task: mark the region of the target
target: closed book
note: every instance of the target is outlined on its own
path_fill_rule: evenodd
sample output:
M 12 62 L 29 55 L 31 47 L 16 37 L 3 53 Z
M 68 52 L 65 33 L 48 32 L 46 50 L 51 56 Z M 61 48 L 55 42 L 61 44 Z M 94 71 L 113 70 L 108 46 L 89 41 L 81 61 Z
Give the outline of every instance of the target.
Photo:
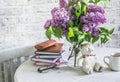
M 50 66 L 55 64 L 56 63 L 52 63 L 40 62 L 34 62 L 34 65 L 41 66 Z
M 53 52 L 45 52 L 39 51 L 35 51 L 35 54 L 44 55 L 59 55 L 61 53 L 59 52 L 55 52 L 57 53 Z
M 38 48 L 36 52 L 51 52 L 58 53 L 62 50 L 63 44 L 64 43 L 56 43 L 56 44 L 47 48 L 42 50 L 38 50 Z
M 42 53 L 36 54 L 36 58 L 61 58 L 63 54 L 64 55 L 65 54 L 65 50 L 61 50 L 61 52 L 60 53 L 52 54 L 50 53 L 44 54 L 43 53 L 41 54 Z
M 63 56 L 60 55 L 56 56 L 52 56 L 44 55 L 40 56 L 42 55 L 37 55 L 36 58 L 42 58 L 40 59 L 45 58 L 49 58 L 47 59 L 52 58 L 61 58 Z
M 39 55 L 43 55 L 54 56 L 60 55 L 66 52 L 64 51 L 66 50 L 62 50 L 59 52 L 45 52 L 35 51 L 35 54 Z
M 63 56 L 59 55 L 49 55 L 51 56 L 47 55 L 39 55 L 36 54 L 30 58 L 44 59 L 50 59 L 61 58 Z
M 60 58 L 41 58 L 31 57 L 31 60 L 34 61 L 44 62 L 49 63 L 54 63 Z
M 42 50 L 47 48 L 56 44 L 56 41 L 54 40 L 49 40 L 42 42 L 35 45 L 34 47 L 38 50 Z

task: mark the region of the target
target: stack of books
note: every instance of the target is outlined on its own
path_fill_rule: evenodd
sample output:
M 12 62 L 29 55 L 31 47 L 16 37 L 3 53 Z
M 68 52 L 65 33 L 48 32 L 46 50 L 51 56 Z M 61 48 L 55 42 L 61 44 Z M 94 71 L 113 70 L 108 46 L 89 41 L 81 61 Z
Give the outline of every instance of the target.
M 64 55 L 65 50 L 62 49 L 63 45 L 63 43 L 58 43 L 54 40 L 48 40 L 46 41 L 35 45 L 36 50 L 35 53 L 31 58 L 32 62 L 33 60 L 35 65 L 43 66 L 58 65 L 59 65 L 61 61 L 60 58 L 61 60 L 63 53 Z

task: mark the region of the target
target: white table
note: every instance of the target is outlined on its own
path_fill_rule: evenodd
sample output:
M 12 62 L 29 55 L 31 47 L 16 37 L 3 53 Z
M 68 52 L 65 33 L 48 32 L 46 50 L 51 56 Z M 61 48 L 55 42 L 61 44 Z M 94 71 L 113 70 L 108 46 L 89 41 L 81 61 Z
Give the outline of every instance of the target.
M 21 65 L 19 67 L 16 71 L 15 76 L 14 75 L 15 82 L 120 82 L 120 72 L 116 72 L 112 71 L 108 68 L 103 72 L 97 73 L 99 72 L 94 72 L 94 73 L 90 75 L 86 75 L 81 69 L 74 68 L 64 65 L 60 67 L 61 68 L 56 70 L 54 69 L 55 70 L 52 69 L 45 73 L 41 73 L 37 72 L 37 70 L 38 66 L 34 66 L 32 61 L 28 60 Z M 110 55 L 111 53 L 120 52 L 120 49 L 112 48 L 95 48 L 95 51 L 98 57 L 98 61 L 104 66 L 106 66 L 103 62 L 103 57 L 107 55 Z

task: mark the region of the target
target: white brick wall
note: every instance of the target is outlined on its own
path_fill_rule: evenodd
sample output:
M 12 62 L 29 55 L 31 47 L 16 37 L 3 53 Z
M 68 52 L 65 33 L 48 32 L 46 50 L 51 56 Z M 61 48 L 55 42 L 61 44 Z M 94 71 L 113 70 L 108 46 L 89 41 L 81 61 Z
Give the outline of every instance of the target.
M 111 1 L 107 6 L 108 8 L 106 10 L 106 14 L 108 22 L 107 22 L 105 26 L 109 27 L 107 28 L 111 28 L 115 27 L 115 30 L 111 40 L 106 44 L 105 45 L 105 46 L 110 47 L 116 47 L 120 48 L 120 35 L 119 37 L 120 33 L 120 0 L 111 0 Z
M 34 44 L 38 42 L 44 41 L 46 38 L 44 34 L 44 31 L 43 26 L 47 18 L 48 19 L 49 19 L 51 15 L 50 11 L 53 7 L 57 6 L 58 2 L 58 0 L 0 0 L 0 50 L 6 48 L 10 47 L 19 46 L 30 44 Z M 115 27 L 116 27 L 113 37 L 114 38 L 105 45 L 105 46 L 118 47 L 120 47 L 120 27 L 120 0 L 112 0 L 107 7 L 109 8 L 107 9 L 106 10 L 106 15 L 108 19 L 108 23 L 104 26 L 110 27 L 108 28 Z M 65 42 L 67 42 L 64 40 L 60 40 Z

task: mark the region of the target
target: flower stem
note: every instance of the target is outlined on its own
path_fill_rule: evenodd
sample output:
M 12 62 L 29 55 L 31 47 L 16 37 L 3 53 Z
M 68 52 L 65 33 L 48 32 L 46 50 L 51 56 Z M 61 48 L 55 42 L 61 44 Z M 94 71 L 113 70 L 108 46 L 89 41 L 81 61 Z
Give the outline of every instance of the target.
M 75 51 L 75 54 L 74 63 L 74 67 L 76 67 L 76 61 L 77 55 Z
M 68 60 L 73 56 L 73 51 L 74 51 L 74 48 L 72 47 L 72 49 L 71 52 L 68 58 Z M 74 46 L 74 45 L 73 45 Z
M 75 43 L 73 49 L 74 47 L 74 67 L 76 67 L 76 63 L 77 55 L 77 43 Z

